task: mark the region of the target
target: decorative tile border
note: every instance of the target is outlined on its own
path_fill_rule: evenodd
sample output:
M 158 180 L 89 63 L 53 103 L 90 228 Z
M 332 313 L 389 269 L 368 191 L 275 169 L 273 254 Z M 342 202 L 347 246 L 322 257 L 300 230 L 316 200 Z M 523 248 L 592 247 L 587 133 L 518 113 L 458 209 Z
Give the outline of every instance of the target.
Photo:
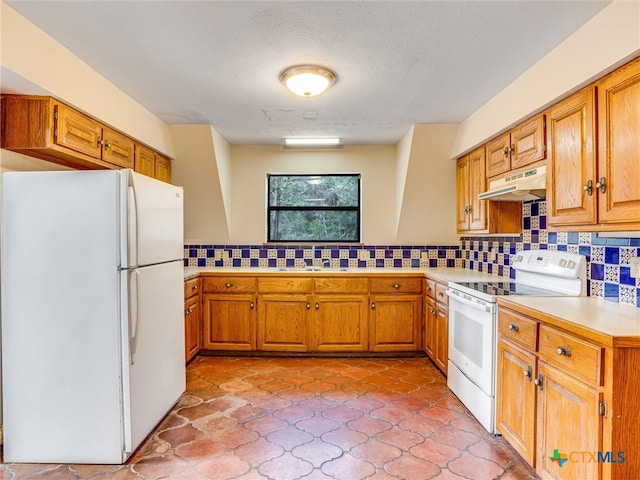
M 549 232 L 546 227 L 546 200 L 523 203 L 523 234 L 515 237 L 461 237 L 459 245 L 359 245 L 355 246 L 282 244 L 278 245 L 185 245 L 184 256 L 184 266 L 213 267 L 247 267 L 290 268 L 310 266 L 337 268 L 405 268 L 450 267 L 467 268 L 511 278 L 515 276 L 510 267 L 510 256 L 523 249 L 544 249 L 566 251 L 583 254 L 587 257 L 588 294 L 640 307 L 640 279 L 630 277 L 630 258 L 640 256 L 640 238 L 603 238 L 592 232 Z

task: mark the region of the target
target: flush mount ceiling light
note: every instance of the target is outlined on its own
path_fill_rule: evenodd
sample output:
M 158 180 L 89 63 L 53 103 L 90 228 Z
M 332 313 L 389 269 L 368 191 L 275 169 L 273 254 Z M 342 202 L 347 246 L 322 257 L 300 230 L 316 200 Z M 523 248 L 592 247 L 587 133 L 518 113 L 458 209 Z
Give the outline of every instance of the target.
M 323 67 L 308 65 L 299 65 L 287 69 L 281 73 L 280 78 L 281 82 L 292 92 L 297 95 L 307 97 L 318 95 L 335 83 L 336 75 L 331 71 Z
M 285 146 L 290 147 L 322 147 L 320 146 L 329 147 L 335 147 L 340 145 L 340 138 L 285 138 Z

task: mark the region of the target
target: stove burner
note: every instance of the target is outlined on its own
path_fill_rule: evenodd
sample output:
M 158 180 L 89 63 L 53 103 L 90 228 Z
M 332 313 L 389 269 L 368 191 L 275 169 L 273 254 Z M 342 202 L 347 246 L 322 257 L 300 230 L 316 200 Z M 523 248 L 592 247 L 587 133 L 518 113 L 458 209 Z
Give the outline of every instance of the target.
M 558 296 L 557 292 L 551 291 L 514 282 L 455 282 L 459 285 L 488 295 L 495 296 L 522 295 L 553 296 Z

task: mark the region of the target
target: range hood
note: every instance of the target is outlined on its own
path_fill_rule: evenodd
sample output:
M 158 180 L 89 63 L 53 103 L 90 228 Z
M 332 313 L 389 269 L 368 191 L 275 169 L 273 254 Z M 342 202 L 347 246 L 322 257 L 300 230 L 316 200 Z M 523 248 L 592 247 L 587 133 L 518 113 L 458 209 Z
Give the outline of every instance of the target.
M 489 186 L 489 190 L 478 195 L 478 199 L 483 199 L 495 201 L 518 201 L 537 200 L 546 197 L 546 166 L 541 166 L 523 172 L 515 173 L 499 179 L 491 181 Z

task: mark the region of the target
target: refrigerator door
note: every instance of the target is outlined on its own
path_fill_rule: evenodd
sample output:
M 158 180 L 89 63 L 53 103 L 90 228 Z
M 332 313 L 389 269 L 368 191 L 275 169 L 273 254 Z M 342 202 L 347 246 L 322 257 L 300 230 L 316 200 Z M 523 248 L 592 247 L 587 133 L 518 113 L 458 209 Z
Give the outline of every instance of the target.
M 125 452 L 129 453 L 135 450 L 172 407 L 185 389 L 186 384 L 184 360 L 183 264 L 182 260 L 121 271 L 123 295 L 123 319 L 125 323 L 122 329 L 125 334 L 122 339 L 125 417 Z
M 118 227 L 118 173 L 113 171 L 91 171 L 87 172 L 23 172 L 2 174 L 2 248 L 1 257 L 3 417 L 4 425 L 4 462 L 101 463 L 119 463 L 122 457 L 121 361 L 119 316 Z
M 128 268 L 153 264 L 176 260 L 183 258 L 183 189 L 124 168 L 121 172 L 122 238 L 121 252 L 122 250 L 121 268 Z

